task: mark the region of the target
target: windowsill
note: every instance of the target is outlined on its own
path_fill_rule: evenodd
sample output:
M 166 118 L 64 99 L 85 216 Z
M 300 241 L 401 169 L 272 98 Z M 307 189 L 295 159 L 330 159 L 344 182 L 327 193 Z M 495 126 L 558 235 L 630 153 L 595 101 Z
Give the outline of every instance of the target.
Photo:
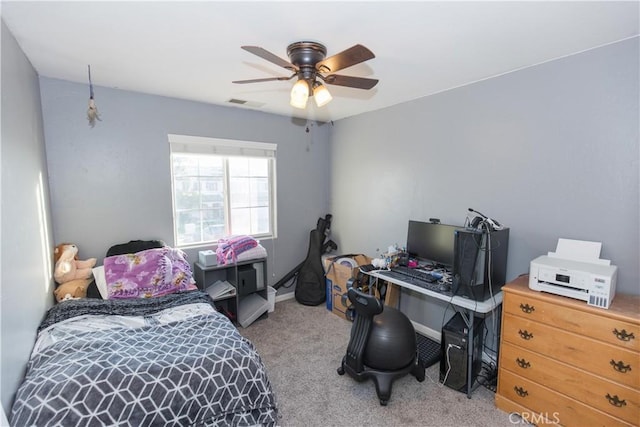
M 217 247 L 217 242 L 213 242 L 209 243 L 202 243 L 185 245 L 179 246 L 175 246 L 175 248 L 183 250 L 214 249 Z M 276 236 L 266 236 L 262 237 L 254 237 L 259 243 L 263 241 L 276 239 Z

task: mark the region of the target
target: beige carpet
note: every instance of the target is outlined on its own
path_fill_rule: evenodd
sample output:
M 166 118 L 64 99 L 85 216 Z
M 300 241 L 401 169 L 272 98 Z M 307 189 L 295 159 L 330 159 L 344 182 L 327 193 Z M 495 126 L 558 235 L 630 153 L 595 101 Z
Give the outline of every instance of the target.
M 292 299 L 277 303 L 275 310 L 265 319 L 258 320 L 247 328 L 240 328 L 240 332 L 254 343 L 260 353 L 267 368 L 277 399 L 281 426 L 324 426 L 512 426 L 523 423 L 517 418 L 495 408 L 493 393 L 483 387 L 476 388 L 470 400 L 464 394 L 442 386 L 438 381 L 439 368 L 437 364 L 427 369 L 427 378 L 421 384 L 411 375 L 395 380 L 390 400 L 387 406 L 381 406 L 376 396 L 374 383 L 370 381 L 358 383 L 347 375 L 339 376 L 336 371 L 346 350 L 350 331 L 351 323 L 327 311 L 324 305 L 314 307 L 304 306 Z

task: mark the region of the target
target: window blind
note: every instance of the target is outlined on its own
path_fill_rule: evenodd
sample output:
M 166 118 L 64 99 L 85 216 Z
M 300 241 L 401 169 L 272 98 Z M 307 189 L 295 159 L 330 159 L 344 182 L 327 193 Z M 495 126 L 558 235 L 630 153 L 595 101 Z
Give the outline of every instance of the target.
M 193 136 L 168 134 L 171 153 L 177 153 L 204 154 L 211 154 L 229 156 L 238 156 L 268 158 L 276 158 L 277 144 L 260 142 L 235 140 Z

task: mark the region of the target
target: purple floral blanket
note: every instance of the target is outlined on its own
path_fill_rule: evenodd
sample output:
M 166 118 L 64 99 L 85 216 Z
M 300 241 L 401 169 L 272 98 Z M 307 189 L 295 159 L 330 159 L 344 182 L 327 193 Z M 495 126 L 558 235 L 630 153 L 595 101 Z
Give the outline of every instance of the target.
M 125 254 L 108 257 L 104 259 L 104 267 L 108 293 L 110 299 L 135 298 L 150 298 L 193 289 L 195 283 L 192 276 L 192 272 L 185 253 L 181 250 L 166 246 L 161 248 L 148 249 L 134 254 Z

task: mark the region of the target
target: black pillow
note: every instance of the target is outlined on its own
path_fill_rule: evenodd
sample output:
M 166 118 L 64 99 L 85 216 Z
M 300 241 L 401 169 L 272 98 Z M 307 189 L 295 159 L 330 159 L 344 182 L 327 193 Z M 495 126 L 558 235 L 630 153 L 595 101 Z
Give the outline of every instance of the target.
M 99 291 L 95 282 L 95 280 L 92 280 L 90 284 L 87 287 L 87 298 L 93 298 L 102 299 L 102 297 Z
M 135 253 L 146 250 L 154 248 L 161 248 L 167 245 L 161 240 L 132 240 L 127 243 L 115 245 L 110 248 L 107 252 L 106 257 L 131 253 Z

